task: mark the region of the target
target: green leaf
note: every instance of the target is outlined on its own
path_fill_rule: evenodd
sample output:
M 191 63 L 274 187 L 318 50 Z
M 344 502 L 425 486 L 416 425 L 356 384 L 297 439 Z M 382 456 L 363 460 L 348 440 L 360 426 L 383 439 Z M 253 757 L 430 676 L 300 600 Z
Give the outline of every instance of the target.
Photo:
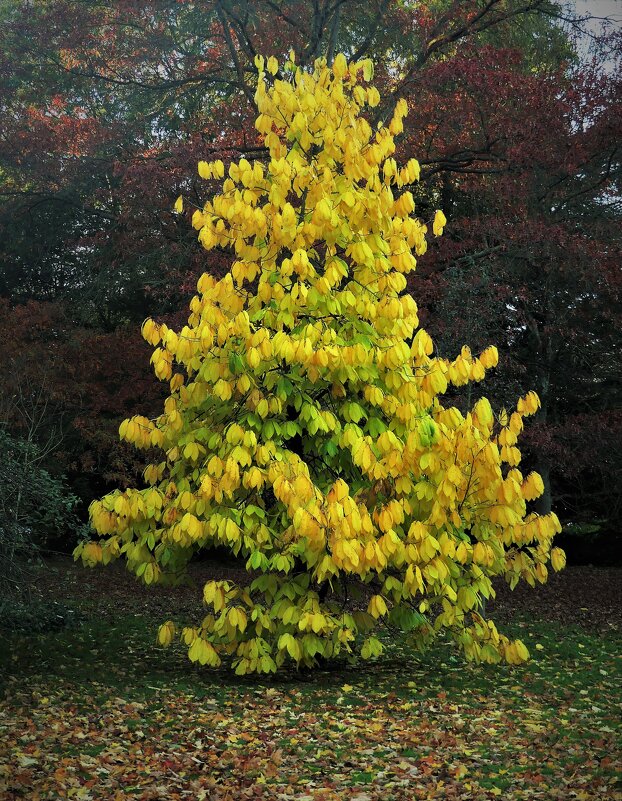
M 372 437 L 376 438 L 387 430 L 387 425 L 379 418 L 375 416 L 368 418 L 367 425 L 367 429 Z
M 244 368 L 244 364 L 242 359 L 238 352 L 232 352 L 229 356 L 229 368 L 232 374 L 236 375 L 242 372 Z
M 329 439 L 324 445 L 324 452 L 330 457 L 336 456 L 339 451 L 338 447 L 332 439 Z

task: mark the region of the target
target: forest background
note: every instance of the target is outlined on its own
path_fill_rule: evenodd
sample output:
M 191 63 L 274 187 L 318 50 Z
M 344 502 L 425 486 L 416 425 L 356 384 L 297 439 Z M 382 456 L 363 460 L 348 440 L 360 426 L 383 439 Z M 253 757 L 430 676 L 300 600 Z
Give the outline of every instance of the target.
M 471 406 L 481 390 L 498 409 L 533 388 L 542 399 L 542 410 L 524 434 L 525 462 L 544 477 L 547 488 L 537 511 L 556 510 L 565 526 L 563 541 L 571 561 L 619 561 L 622 499 L 621 271 L 620 267 L 621 149 L 620 16 L 603 20 L 599 2 L 569 5 L 548 0 L 364 0 L 215 0 L 121 0 L 112 4 L 89 0 L 0 1 L 0 426 L 0 509 L 4 522 L 0 540 L 3 561 L 34 544 L 67 552 L 74 547 L 90 501 L 115 487 L 134 484 L 151 457 L 118 441 L 118 424 L 130 414 L 158 414 L 167 388 L 154 378 L 139 326 L 148 315 L 172 325 L 183 324 L 198 276 L 206 270 L 220 276 L 232 261 L 228 252 L 203 252 L 188 219 L 204 199 L 195 164 L 201 159 L 266 159 L 254 128 L 255 54 L 284 56 L 293 48 L 300 64 L 344 51 L 348 59 L 373 58 L 386 118 L 398 97 L 406 97 L 410 109 L 395 157 L 402 162 L 416 156 L 423 167 L 416 200 L 418 217 L 429 221 L 440 207 L 449 219 L 443 238 L 434 241 L 408 285 L 441 355 L 454 357 L 465 342 L 476 352 L 494 343 L 502 355 L 496 372 L 479 388 L 451 399 L 459 407 Z M 174 214 L 173 203 L 183 193 L 186 213 Z

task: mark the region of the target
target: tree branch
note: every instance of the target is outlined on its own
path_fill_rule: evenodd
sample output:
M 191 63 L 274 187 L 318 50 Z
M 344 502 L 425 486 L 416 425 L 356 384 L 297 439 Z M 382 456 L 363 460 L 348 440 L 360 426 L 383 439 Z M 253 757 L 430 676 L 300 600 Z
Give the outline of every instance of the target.
M 253 107 L 255 107 L 255 103 L 254 94 L 251 89 L 247 84 L 244 77 L 244 72 L 232 39 L 227 20 L 224 12 L 222 8 L 220 0 L 217 1 L 216 8 L 226 42 L 232 59 L 234 63 L 239 82 L 239 86 L 242 90 Z
M 389 4 L 389 0 L 383 0 L 370 29 L 365 39 L 352 56 L 352 60 L 355 61 L 359 60 L 365 53 L 371 44 L 379 26 L 380 21 L 384 15 Z
M 481 11 L 452 31 L 444 35 L 439 34 L 442 27 L 448 20 L 449 14 L 442 16 L 432 30 L 430 38 L 405 75 L 397 84 L 389 96 L 389 102 L 376 116 L 375 122 L 386 121 L 391 115 L 405 87 L 412 81 L 415 74 L 430 60 L 431 56 L 445 47 L 462 39 L 475 35 L 515 17 L 535 12 L 548 3 L 548 0 L 531 0 L 524 5 L 507 12 L 493 13 L 495 6 L 500 4 L 503 0 L 488 0 Z

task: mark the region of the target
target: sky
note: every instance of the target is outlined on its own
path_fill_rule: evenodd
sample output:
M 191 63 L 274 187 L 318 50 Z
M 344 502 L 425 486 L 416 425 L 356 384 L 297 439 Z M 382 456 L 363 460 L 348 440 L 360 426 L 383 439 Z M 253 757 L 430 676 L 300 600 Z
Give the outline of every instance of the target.
M 574 0 L 574 4 L 579 14 L 590 14 L 596 17 L 605 18 L 607 17 L 611 19 L 611 23 L 619 29 L 622 27 L 622 0 Z M 595 32 L 598 32 L 602 24 L 597 18 L 589 23 L 589 27 Z
M 604 31 L 622 31 L 622 0 L 570 0 L 569 6 L 574 5 L 577 13 L 581 15 L 589 14 L 595 18 L 587 23 L 586 28 L 596 36 Z M 615 72 L 619 65 L 612 60 L 605 60 L 602 66 L 606 72 Z M 585 36 L 583 48 L 586 56 L 588 52 L 590 40 Z M 607 17 L 609 22 L 604 22 Z M 603 25 L 608 25 L 604 30 Z

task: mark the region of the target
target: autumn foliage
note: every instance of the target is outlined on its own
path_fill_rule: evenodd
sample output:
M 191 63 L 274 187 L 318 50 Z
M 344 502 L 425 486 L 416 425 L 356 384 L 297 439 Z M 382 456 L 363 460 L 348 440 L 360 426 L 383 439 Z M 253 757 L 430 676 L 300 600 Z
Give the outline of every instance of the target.
M 228 654 L 238 674 L 274 671 L 287 661 L 311 668 L 319 659 L 359 653 L 366 659 L 383 651 L 375 630 L 386 623 L 423 645 L 437 632 L 448 630 L 470 660 L 517 663 L 529 658 L 524 643 L 507 639 L 480 613 L 482 600 L 494 594 L 491 578 L 502 575 L 509 584 L 545 582 L 549 560 L 556 570 L 564 566 L 563 552 L 551 545 L 560 523 L 554 513 L 540 517 L 527 507 L 544 489 L 539 474 L 522 475 L 517 441 L 525 418 L 538 410 L 539 400 L 533 391 L 496 416 L 484 397 L 466 414 L 440 400 L 449 387 L 481 381 L 498 360 L 494 346 L 475 356 L 466 345 L 452 361 L 435 356 L 432 339 L 418 323 L 417 305 L 406 289 L 406 277 L 426 250 L 429 223 L 438 237 L 446 220 L 440 211 L 427 223 L 416 218 L 411 186 L 420 178 L 418 161 L 396 164 L 394 137 L 402 131 L 408 104 L 400 99 L 388 123 L 372 127 L 364 113 L 380 103 L 369 60 L 349 64 L 340 54 L 330 68 L 321 58 L 310 72 L 297 67 L 292 53 L 284 65 L 258 57 L 257 128 L 269 153 L 269 163 L 199 161 L 210 199 L 191 218 L 204 249 L 230 248 L 236 256 L 231 270 L 219 281 L 206 272 L 199 280 L 187 326 L 177 331 L 147 319 L 142 335 L 155 347 L 151 362 L 158 378 L 170 383 L 170 395 L 159 418 L 132 417 L 121 424 L 121 437 L 139 448 L 161 448 L 164 458 L 145 469 L 147 488 L 116 491 L 91 505 L 91 523 L 100 538 L 79 546 L 75 555 L 91 565 L 121 557 L 146 584 L 178 581 L 195 552 L 218 543 L 244 559 L 250 575 L 248 587 L 212 580 L 203 588 L 208 615 L 180 632 L 191 660 L 215 666 Z M 171 620 L 160 627 L 159 643 L 169 645 L 177 630 Z M 363 603 L 350 603 L 351 594 L 362 587 Z

